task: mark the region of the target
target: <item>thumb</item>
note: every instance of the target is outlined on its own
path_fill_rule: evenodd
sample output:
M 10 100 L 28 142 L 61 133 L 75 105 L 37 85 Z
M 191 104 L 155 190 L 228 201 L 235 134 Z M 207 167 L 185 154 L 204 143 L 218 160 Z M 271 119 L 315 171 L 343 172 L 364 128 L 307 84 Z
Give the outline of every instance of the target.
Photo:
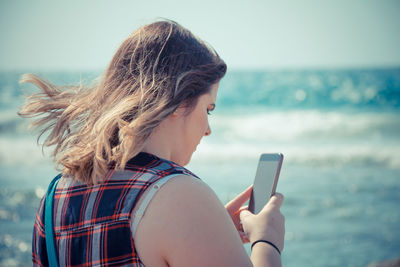
M 245 190 L 237 196 L 232 200 L 228 202 L 225 206 L 225 207 L 227 210 L 227 211 L 232 213 L 235 212 L 240 209 L 243 204 L 249 199 L 252 191 L 253 186 L 251 185 Z

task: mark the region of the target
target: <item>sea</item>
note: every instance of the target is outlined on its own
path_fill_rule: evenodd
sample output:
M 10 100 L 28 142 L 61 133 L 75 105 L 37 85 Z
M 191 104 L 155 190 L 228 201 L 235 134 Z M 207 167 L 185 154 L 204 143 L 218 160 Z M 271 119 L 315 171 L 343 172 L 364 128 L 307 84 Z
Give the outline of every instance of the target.
M 230 70 L 220 83 L 216 108 L 209 117 L 212 134 L 202 140 L 187 167 L 210 185 L 224 204 L 250 185 L 254 178 L 260 154 L 276 152 L 285 154 L 277 190 L 286 196 L 281 210 L 286 219 L 285 247 L 282 253 L 283 266 L 303 267 L 308 266 L 370 266 L 374 263 L 400 258 L 400 72 L 400 68 L 327 69 Z M 24 102 L 24 96 L 38 91 L 33 86 L 17 84 L 24 71 L 2 71 L 0 78 L 0 266 L 27 266 L 31 264 L 31 235 L 36 209 L 51 179 L 58 173 L 50 159 L 51 149 L 43 149 L 36 142 L 37 132 L 28 129 L 29 120 L 19 118 L 16 113 L 18 109 Z M 102 73 L 94 71 L 90 72 L 67 71 L 33 72 L 59 85 L 66 84 L 88 83 Z

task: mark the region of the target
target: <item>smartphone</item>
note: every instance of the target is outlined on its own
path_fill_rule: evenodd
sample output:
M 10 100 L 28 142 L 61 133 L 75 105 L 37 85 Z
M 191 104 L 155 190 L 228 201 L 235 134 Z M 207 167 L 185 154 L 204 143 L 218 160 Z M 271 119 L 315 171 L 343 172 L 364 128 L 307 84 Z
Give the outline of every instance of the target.
M 271 154 L 262 154 L 259 161 L 253 186 L 253 190 L 250 198 L 248 210 L 255 214 L 260 212 L 265 205 L 269 200 L 271 196 L 275 194 L 278 180 L 283 159 L 283 154 L 279 153 L 275 153 Z

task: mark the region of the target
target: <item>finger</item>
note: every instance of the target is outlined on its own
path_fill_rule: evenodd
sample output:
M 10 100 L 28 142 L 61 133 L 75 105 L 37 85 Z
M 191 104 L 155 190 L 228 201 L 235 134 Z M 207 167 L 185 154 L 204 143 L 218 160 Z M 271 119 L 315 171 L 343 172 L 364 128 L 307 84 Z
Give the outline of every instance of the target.
M 234 212 L 240 209 L 243 204 L 249 199 L 252 191 L 253 186 L 251 185 L 245 190 L 233 199 L 226 204 L 225 207 L 226 208 L 228 212 Z
M 279 209 L 280 209 L 281 205 L 282 205 L 283 201 L 284 198 L 282 194 L 278 193 L 275 193 L 270 199 L 266 205 L 263 208 L 260 212 L 260 213 L 264 211 L 270 209 L 268 208 L 273 207 Z
M 239 215 L 240 216 L 240 220 L 242 221 L 247 217 L 253 215 L 251 212 L 246 209 L 247 210 L 242 210 Z
M 280 193 L 275 193 L 270 199 L 266 206 L 270 205 L 270 206 L 272 205 L 278 207 L 276 208 L 280 208 L 282 205 L 284 200 L 284 196 Z
M 247 210 L 248 208 L 247 204 L 246 206 L 242 206 L 239 210 L 241 212 L 243 210 Z
M 280 206 L 283 204 L 284 200 L 284 195 L 280 193 L 276 192 L 273 196 L 275 196 L 278 200 L 280 202 Z
M 243 210 L 247 210 L 248 208 L 247 204 L 246 206 L 242 206 L 241 208 L 234 212 L 235 217 L 236 216 L 240 214 L 239 213 Z
M 243 232 L 239 232 L 243 245 L 244 244 L 249 242 L 249 239 L 247 234 Z
M 245 190 L 233 199 L 232 200 L 228 202 L 226 206 L 235 210 L 239 209 L 250 197 L 252 191 L 253 185 L 251 185 Z

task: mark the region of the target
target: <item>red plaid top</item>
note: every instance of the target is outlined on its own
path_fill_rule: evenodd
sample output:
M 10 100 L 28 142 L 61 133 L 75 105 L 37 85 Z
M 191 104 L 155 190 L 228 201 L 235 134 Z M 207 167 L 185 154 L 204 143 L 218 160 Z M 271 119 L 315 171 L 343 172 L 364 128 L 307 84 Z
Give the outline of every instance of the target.
M 184 174 L 197 177 L 184 168 L 172 162 L 157 157 L 153 155 L 142 152 L 127 162 L 125 170 L 110 170 L 103 184 L 89 186 L 69 178 L 62 178 L 58 184 L 54 197 L 54 205 L 53 214 L 55 242 L 60 266 L 144 266 L 136 252 L 130 225 L 132 212 L 136 202 L 144 191 L 153 183 L 167 176 L 174 174 Z M 44 205 L 45 197 L 43 197 L 36 215 L 33 233 L 32 246 L 32 258 L 34 266 L 48 266 L 45 236 L 44 217 Z

